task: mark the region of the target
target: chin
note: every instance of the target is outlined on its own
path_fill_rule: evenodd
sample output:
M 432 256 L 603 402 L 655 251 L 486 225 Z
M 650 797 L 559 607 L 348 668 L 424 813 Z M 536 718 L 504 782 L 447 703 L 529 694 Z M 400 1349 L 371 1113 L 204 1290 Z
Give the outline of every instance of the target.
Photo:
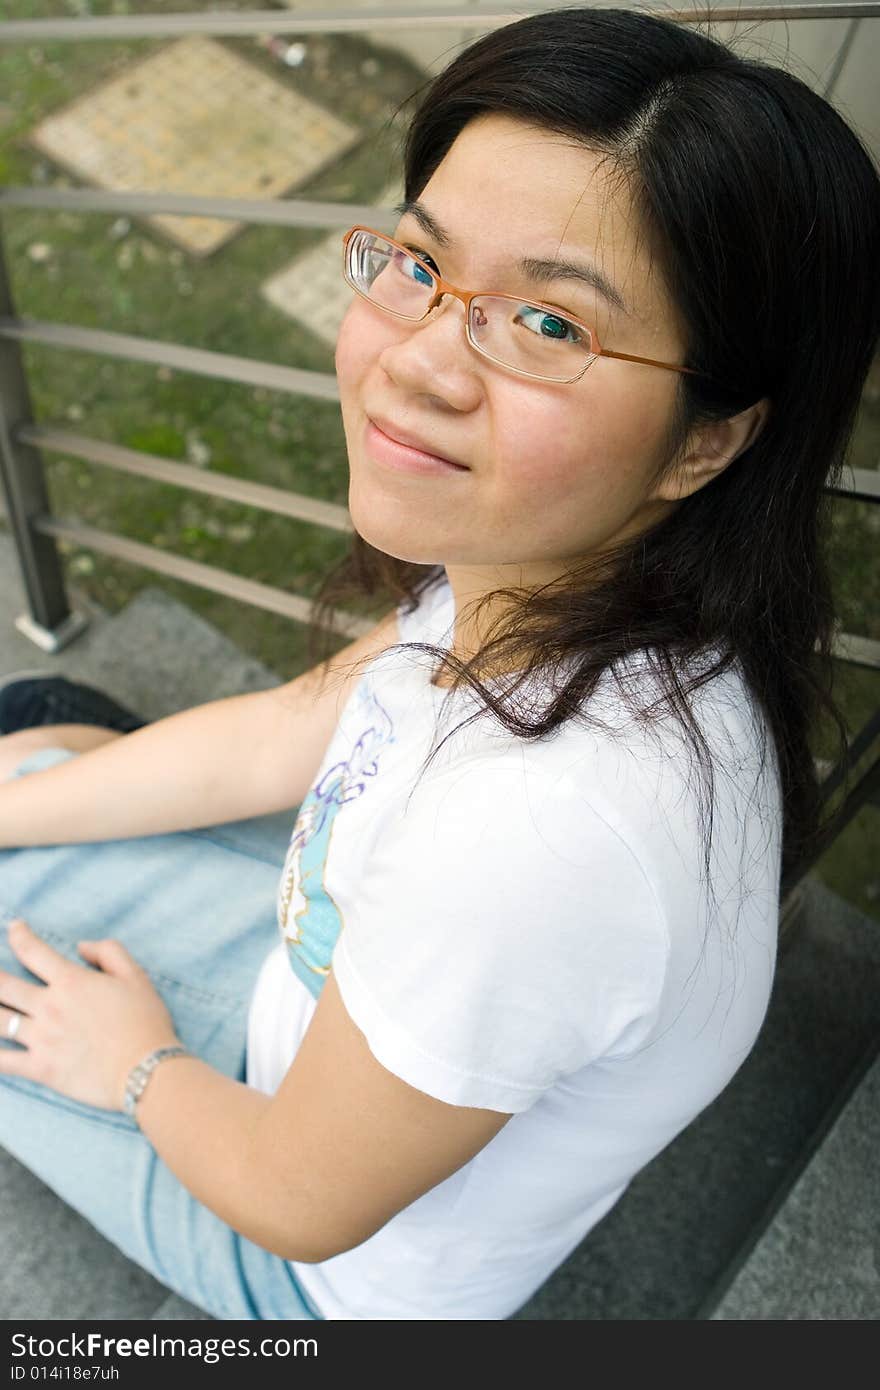
M 355 530 L 362 539 L 373 548 L 398 560 L 420 564 L 434 564 L 443 563 L 441 557 L 427 551 L 424 543 L 418 543 L 411 535 L 407 536 L 402 535 L 399 527 L 382 526 L 370 523 L 370 518 L 359 518 L 352 513 L 352 520 Z
M 360 525 L 355 522 L 355 529 L 362 539 L 374 549 L 403 562 L 428 566 L 446 564 L 445 557 L 426 549 L 425 544 L 419 545 L 390 531 Z
M 438 545 L 432 542 L 423 518 L 405 513 L 398 499 L 387 500 L 374 495 L 358 497 L 356 488 L 351 486 L 349 498 L 349 512 L 353 526 L 362 539 L 377 550 L 402 561 L 427 565 L 444 564 L 447 556 L 438 552 Z

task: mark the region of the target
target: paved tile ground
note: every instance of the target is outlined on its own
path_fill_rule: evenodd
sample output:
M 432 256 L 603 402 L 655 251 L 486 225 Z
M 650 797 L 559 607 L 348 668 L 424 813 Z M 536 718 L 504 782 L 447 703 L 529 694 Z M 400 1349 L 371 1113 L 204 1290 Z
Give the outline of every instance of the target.
M 294 259 L 289 265 L 266 280 L 261 287 L 261 293 L 271 304 L 299 322 L 331 347 L 335 347 L 341 321 L 354 294 L 343 278 L 341 268 L 341 232 L 335 231 Z M 387 186 L 376 200 L 376 206 L 391 207 L 403 198 L 402 184 L 395 183 Z
M 215 40 L 190 35 L 170 44 L 36 125 L 29 141 L 60 165 L 101 188 L 135 191 L 176 191 L 204 195 L 276 198 L 297 188 L 361 139 L 361 133 Z M 206 255 L 218 250 L 246 224 L 226 220 L 158 215 L 147 220 L 191 254 Z

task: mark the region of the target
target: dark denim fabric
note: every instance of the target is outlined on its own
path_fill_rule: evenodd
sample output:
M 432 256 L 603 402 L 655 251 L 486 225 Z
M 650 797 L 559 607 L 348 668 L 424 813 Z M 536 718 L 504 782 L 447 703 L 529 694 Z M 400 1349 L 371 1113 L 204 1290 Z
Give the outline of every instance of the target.
M 104 726 L 124 733 L 132 732 L 149 723 L 96 688 L 59 676 L 48 676 L 14 681 L 0 690 L 0 734 L 11 733 L 21 729 L 56 724 L 79 723 Z

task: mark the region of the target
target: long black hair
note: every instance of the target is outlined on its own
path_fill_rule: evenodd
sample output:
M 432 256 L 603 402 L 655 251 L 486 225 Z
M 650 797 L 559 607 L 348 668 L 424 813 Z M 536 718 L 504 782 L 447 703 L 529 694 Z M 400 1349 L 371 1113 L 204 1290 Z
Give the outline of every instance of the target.
M 810 739 L 822 710 L 832 718 L 843 752 L 847 726 L 832 697 L 835 614 L 826 552 L 832 502 L 825 489 L 839 480 L 862 389 L 880 333 L 880 180 L 865 147 L 834 109 L 800 80 L 680 24 L 638 12 L 576 7 L 536 14 L 492 31 L 465 49 L 428 86 L 404 137 L 405 198 L 416 199 L 464 126 L 479 113 L 505 113 L 604 152 L 634 192 L 655 258 L 686 325 L 686 363 L 706 375 L 681 377 L 667 467 L 673 468 L 689 430 L 770 398 L 769 418 L 751 446 L 651 530 L 603 554 L 601 568 L 587 561 L 563 588 L 501 591 L 513 605 L 469 662 L 425 645 L 455 687 L 468 686 L 513 735 L 538 740 L 574 715 L 589 718 L 588 700 L 603 674 L 633 652 L 647 652 L 663 693 L 662 707 L 679 717 L 712 786 L 712 764 L 687 699 L 689 691 L 737 661 L 774 737 L 783 805 L 782 878 L 818 842 L 821 804 Z M 324 581 L 313 606 L 312 652 L 331 606 L 351 594 L 391 597 L 410 606 L 441 570 L 387 556 L 355 535 L 349 555 Z M 689 657 L 711 648 L 717 655 L 692 683 L 682 677 Z M 495 664 L 522 674 L 505 692 L 482 679 Z M 522 698 L 542 675 L 544 699 Z

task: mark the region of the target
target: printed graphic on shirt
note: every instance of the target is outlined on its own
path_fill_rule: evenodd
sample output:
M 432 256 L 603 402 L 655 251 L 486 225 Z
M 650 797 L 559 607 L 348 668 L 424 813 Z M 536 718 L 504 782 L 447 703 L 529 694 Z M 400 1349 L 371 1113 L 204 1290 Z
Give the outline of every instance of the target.
M 317 999 L 330 968 L 334 946 L 343 925 L 342 916 L 326 885 L 326 869 L 333 830 L 341 808 L 362 795 L 378 772 L 378 758 L 383 747 L 395 741 L 392 720 L 366 681 L 352 713 L 367 721 L 348 758 L 327 770 L 306 796 L 294 825 L 279 886 L 277 905 L 278 928 L 287 944 L 292 970 Z

